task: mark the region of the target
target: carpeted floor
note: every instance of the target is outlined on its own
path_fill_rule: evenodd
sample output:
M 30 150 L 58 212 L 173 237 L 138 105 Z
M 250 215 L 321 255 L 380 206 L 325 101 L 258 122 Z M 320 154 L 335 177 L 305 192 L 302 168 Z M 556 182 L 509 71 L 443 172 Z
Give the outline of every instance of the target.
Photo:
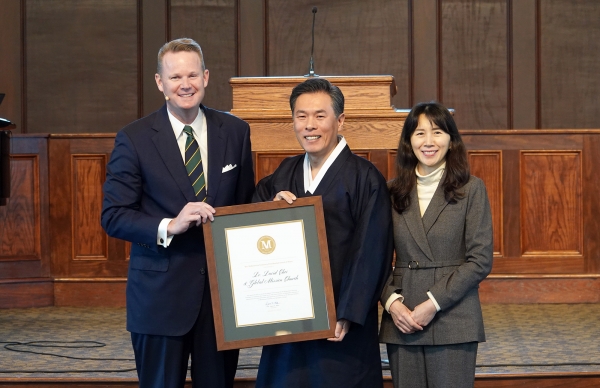
M 120 377 L 135 378 L 136 374 L 129 334 L 125 329 L 125 310 L 121 308 L 48 308 L 0 310 L 0 359 L 0 378 L 33 377 Z M 550 372 L 600 372 L 600 340 L 597 335 L 600 324 L 600 304 L 553 305 L 549 304 L 533 305 L 484 305 L 484 314 L 487 342 L 479 345 L 477 374 L 512 374 Z M 237 377 L 255 377 L 260 354 L 260 347 L 241 350 Z M 381 345 L 382 360 L 386 360 L 385 346 Z M 385 362 L 382 362 L 384 374 L 388 374 Z

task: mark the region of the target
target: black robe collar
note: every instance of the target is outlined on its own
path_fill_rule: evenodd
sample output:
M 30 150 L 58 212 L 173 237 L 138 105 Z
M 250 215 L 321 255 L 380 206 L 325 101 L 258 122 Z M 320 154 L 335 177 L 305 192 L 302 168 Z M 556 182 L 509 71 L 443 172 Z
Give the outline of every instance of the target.
M 352 153 L 348 145 L 346 145 L 330 166 L 313 194 L 305 190 L 304 185 L 304 158 L 301 159 L 302 163 L 299 168 L 296 169 L 294 183 L 296 191 L 298 197 L 321 196 L 325 194 L 335 179 L 340 170 L 346 161 L 352 154 Z

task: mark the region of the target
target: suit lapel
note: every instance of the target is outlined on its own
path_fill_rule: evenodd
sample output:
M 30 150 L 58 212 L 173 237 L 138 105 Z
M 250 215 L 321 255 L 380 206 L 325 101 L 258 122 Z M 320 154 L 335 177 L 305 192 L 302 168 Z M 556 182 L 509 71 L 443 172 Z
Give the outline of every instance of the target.
M 446 175 L 445 171 L 442 177 L 426 211 L 422 219 L 425 232 L 427 234 L 436 221 L 438 217 L 442 210 L 446 207 L 448 203 L 445 199 L 445 196 L 443 191 L 442 182 L 444 182 Z
M 401 213 L 413 238 L 422 251 L 432 262 L 434 258 L 427 239 L 423 221 L 421 217 L 416 184 L 411 193 L 410 202 L 410 206 L 404 211 Z
M 214 115 L 212 110 L 201 105 L 207 125 L 207 142 L 209 167 L 208 174 L 208 179 L 207 202 L 212 205 L 218 192 L 222 174 L 222 170 L 225 158 L 227 142 L 227 134 L 223 131 L 221 129 L 222 122 Z
M 166 104 L 159 111 L 153 124 L 153 128 L 156 132 L 152 139 L 159 153 L 161 158 L 175 181 L 187 200 L 191 202 L 196 200 L 193 189 L 184 164 L 173 130 L 168 117 Z

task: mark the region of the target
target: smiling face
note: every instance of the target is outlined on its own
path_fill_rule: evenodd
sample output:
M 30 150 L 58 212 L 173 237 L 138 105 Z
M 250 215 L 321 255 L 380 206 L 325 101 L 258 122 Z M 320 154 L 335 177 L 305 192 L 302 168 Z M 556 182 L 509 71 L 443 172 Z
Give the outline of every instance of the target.
M 412 149 L 418 160 L 417 170 L 422 175 L 427 175 L 435 170 L 444 163 L 448 151 L 450 146 L 450 135 L 439 128 L 437 124 L 429 120 L 425 114 L 421 114 L 418 119 L 418 125 L 411 137 L 411 141 Z
M 296 100 L 293 115 L 293 126 L 298 141 L 304 150 L 307 152 L 312 165 L 319 165 L 325 161 L 337 145 L 338 141 L 337 137 L 338 133 L 338 129 L 342 126 L 344 119 L 344 115 L 342 112 L 337 118 L 332 105 L 332 99 L 326 92 L 317 92 L 315 93 L 305 93 L 300 95 Z
M 190 124 L 196 117 L 198 113 L 200 103 L 202 102 L 208 82 L 209 74 L 208 70 L 203 70 L 200 56 L 196 52 L 186 51 L 180 51 L 178 52 L 169 52 L 165 53 L 162 62 L 162 69 L 161 74 L 156 74 L 155 79 L 159 90 L 164 94 L 167 99 L 167 106 L 170 112 L 181 121 L 186 124 Z

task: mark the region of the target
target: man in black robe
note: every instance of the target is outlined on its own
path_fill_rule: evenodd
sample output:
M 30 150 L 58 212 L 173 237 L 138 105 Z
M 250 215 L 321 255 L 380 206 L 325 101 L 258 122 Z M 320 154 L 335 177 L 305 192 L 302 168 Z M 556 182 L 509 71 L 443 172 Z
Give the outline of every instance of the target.
M 393 244 L 390 199 L 385 180 L 373 164 L 351 152 L 344 138 L 337 133 L 344 123 L 344 97 L 340 90 L 325 79 L 311 78 L 295 87 L 290 98 L 295 135 L 306 154 L 285 159 L 273 174 L 259 181 L 253 201 L 285 200 L 291 204 L 297 197 L 322 196 L 337 319 L 334 338 L 268 346 L 264 346 L 259 368 L 256 387 L 361 387 L 370 388 L 383 386 L 378 338 L 378 299 L 391 269 Z

